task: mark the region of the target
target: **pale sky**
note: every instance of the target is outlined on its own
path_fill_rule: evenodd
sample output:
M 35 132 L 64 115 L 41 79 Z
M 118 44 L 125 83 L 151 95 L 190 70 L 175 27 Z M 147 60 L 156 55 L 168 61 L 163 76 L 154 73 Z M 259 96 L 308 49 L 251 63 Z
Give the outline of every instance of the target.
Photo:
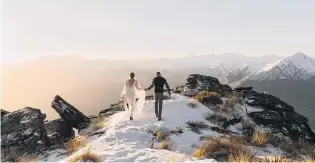
M 233 53 L 238 53 L 250 56 L 273 55 L 288 56 L 300 51 L 314 57 L 315 53 L 315 0 L 154 0 L 29 0 L 2 0 L 2 59 L 15 58 L 21 58 L 58 53 L 62 54 L 70 52 L 92 56 L 107 56 L 112 58 L 161 57 L 177 57 L 191 55 Z

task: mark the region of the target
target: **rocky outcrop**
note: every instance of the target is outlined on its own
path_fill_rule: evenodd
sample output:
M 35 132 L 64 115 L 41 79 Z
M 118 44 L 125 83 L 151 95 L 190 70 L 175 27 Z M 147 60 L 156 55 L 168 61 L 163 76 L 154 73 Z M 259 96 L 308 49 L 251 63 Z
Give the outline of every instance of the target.
M 47 145 L 50 144 L 45 127 L 44 122 L 46 115 L 41 113 L 42 112 L 38 109 L 27 107 L 7 114 L 2 118 L 1 125 L 1 153 L 2 161 L 5 161 L 7 156 L 13 151 L 18 151 L 18 153 L 29 154 L 36 154 L 40 153 L 46 149 Z
M 47 131 L 47 134 L 49 138 L 51 143 L 54 145 L 58 144 L 62 144 L 72 138 L 74 138 L 74 132 L 73 128 L 62 119 L 57 119 L 55 120 L 50 121 L 46 123 L 45 122 L 45 127 Z
M 287 104 L 278 98 L 274 96 L 267 94 L 263 93 L 259 93 L 255 91 L 243 91 L 239 94 L 244 98 L 246 104 L 250 106 L 271 110 L 277 111 L 281 110 L 286 111 L 290 110 L 291 111 L 295 110 L 294 109 L 293 107 Z
M 263 109 L 263 111 L 259 112 L 252 112 L 247 114 L 256 124 L 271 128 L 274 133 L 281 133 L 286 136 L 291 138 L 292 140 L 296 141 L 299 139 L 303 139 L 310 142 L 315 142 L 315 135 L 312 131 L 307 123 L 309 119 L 295 112 L 293 107 L 280 100 L 280 99 L 271 95 L 263 93 L 259 93 L 254 91 L 243 91 L 239 94 L 244 98 L 245 103 L 250 106 Z
M 87 128 L 90 123 L 90 121 L 88 117 L 87 117 L 73 106 L 57 95 L 54 99 L 52 103 L 52 108 L 57 111 L 60 116 L 68 125 L 77 129 Z
M 115 103 L 116 104 L 111 104 L 110 107 L 99 112 L 99 115 L 107 117 L 112 115 L 118 112 L 123 111 L 125 110 L 124 106 L 124 102 L 121 100 Z
M 11 112 L 9 112 L 3 109 L 1 109 L 1 117 L 2 117 L 7 114 Z
M 228 93 L 232 92 L 232 88 L 227 85 L 222 85 L 217 78 L 212 77 L 208 76 L 205 76 L 197 74 L 192 74 L 187 78 L 187 82 L 184 87 L 184 95 L 191 97 L 196 95 L 198 92 L 203 91 L 216 92 L 222 96 L 225 96 L 227 92 Z
M 245 114 L 238 115 L 237 117 L 230 117 L 229 120 L 225 119 L 221 125 L 223 129 L 227 129 L 230 126 L 236 125 L 243 121 L 247 121 L 248 116 L 255 124 L 255 125 L 270 129 L 275 135 L 283 135 L 290 138 L 295 141 L 302 139 L 311 142 L 315 143 L 315 135 L 310 128 L 308 124 L 308 119 L 301 115 L 295 112 L 293 107 L 284 102 L 278 98 L 269 94 L 263 93 L 259 93 L 252 90 L 252 87 L 240 87 L 233 90 L 227 85 L 221 85 L 217 78 L 195 74 L 191 74 L 187 79 L 184 89 L 184 95 L 189 96 L 194 96 L 197 92 L 203 91 L 218 92 L 221 96 L 227 93 L 234 91 L 238 92 L 237 94 L 242 102 L 241 103 L 254 108 L 258 108 L 258 110 L 248 112 L 246 109 Z M 210 116 L 208 120 L 213 120 Z

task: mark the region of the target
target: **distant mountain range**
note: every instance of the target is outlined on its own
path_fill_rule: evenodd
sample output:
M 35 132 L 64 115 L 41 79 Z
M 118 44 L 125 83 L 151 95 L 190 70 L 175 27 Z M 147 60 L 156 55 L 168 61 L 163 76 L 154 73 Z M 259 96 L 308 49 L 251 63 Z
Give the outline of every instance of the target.
M 315 85 L 314 79 L 315 73 L 315 63 L 314 59 L 300 52 L 285 58 L 273 55 L 260 57 L 250 57 L 238 54 L 232 53 L 217 55 L 212 54 L 199 56 L 195 55 L 179 58 L 166 58 L 150 60 L 145 59 L 134 61 L 123 60 L 93 59 L 84 59 L 74 56 L 60 55 L 62 56 L 47 56 L 8 66 L 1 65 L 2 85 L 1 107 L 5 109 L 12 110 L 21 108 L 27 105 L 38 108 L 42 108 L 53 111 L 50 107 L 49 103 L 52 97 L 59 94 L 79 108 L 86 114 L 93 114 L 98 110 L 103 109 L 116 100 L 121 91 L 124 81 L 128 79 L 130 72 L 134 72 L 142 87 L 147 87 L 151 83 L 156 71 L 161 71 L 162 75 L 166 77 L 171 87 L 183 85 L 186 77 L 190 74 L 197 73 L 203 75 L 212 76 L 218 78 L 221 83 L 228 84 L 233 87 L 240 86 L 253 86 L 256 91 L 263 92 L 267 92 L 280 98 L 295 108 L 300 113 L 304 115 L 313 122 L 310 125 L 315 129 L 314 111 L 315 107 Z M 49 114 L 48 117 L 54 117 Z

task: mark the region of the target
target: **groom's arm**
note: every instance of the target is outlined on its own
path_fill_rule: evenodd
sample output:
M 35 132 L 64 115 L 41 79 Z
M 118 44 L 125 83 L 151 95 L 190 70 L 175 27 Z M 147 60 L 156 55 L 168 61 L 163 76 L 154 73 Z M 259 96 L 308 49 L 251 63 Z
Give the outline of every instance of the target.
M 170 94 L 171 91 L 169 86 L 165 78 L 165 85 L 167 89 L 169 94 Z
M 149 90 L 153 88 L 155 84 L 155 79 L 153 79 L 152 84 L 151 83 L 150 87 L 147 88 L 147 90 Z

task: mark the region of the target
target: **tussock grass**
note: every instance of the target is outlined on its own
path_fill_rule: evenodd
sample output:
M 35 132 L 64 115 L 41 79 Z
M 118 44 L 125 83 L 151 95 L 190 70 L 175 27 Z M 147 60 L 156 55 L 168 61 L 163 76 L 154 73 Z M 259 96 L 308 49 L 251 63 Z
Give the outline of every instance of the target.
M 73 154 L 72 153 L 77 151 L 81 148 L 86 146 L 87 145 L 86 138 L 87 140 L 87 136 L 83 135 L 85 136 L 78 136 L 73 139 L 70 139 L 66 144 L 66 148 L 69 154 Z
M 91 151 L 89 147 L 85 152 L 77 156 L 70 160 L 70 162 L 101 162 L 101 160 L 100 156 L 94 153 L 91 153 Z
M 271 142 L 272 137 L 270 133 L 265 132 L 261 132 L 257 130 L 255 130 L 251 139 L 251 143 L 257 146 L 263 146 Z
M 38 156 L 32 155 L 25 155 L 27 156 L 22 156 L 17 158 L 17 162 L 37 162 L 38 160 Z
M 312 144 L 300 139 L 301 140 L 295 141 L 289 141 L 283 140 L 278 143 L 278 146 L 284 151 L 292 155 L 293 156 L 305 155 L 311 157 L 311 158 L 315 158 L 315 146 Z
M 221 104 L 222 104 L 222 100 L 220 96 L 220 95 L 215 92 L 201 91 L 202 92 L 198 92 L 195 96 L 194 98 L 200 102 L 203 103 L 209 102 L 214 105 Z
M 159 143 L 159 147 L 157 148 L 161 149 L 170 150 L 170 144 L 169 140 L 164 140 Z
M 95 118 L 91 119 L 91 123 L 95 130 L 96 128 L 96 130 L 104 128 L 106 126 L 106 122 L 105 118 L 101 117 L 97 117 L 99 118 Z
M 197 148 L 193 154 L 193 156 L 197 158 L 198 159 L 208 158 L 212 158 L 221 157 L 220 159 L 225 159 L 225 161 L 230 161 L 239 162 L 236 160 L 240 160 L 245 162 L 252 161 L 254 157 L 254 154 L 243 145 L 243 140 L 232 137 L 228 138 L 229 137 L 216 137 L 218 138 L 210 139 L 212 138 L 205 139 L 201 146 Z
M 291 162 L 293 161 L 287 158 L 282 156 L 273 156 L 271 157 L 265 157 L 261 159 L 256 159 L 255 162 Z
M 236 104 L 241 103 L 241 99 L 237 97 L 233 96 L 234 97 L 228 98 L 225 102 L 224 107 L 229 108 L 234 108 Z
M 253 162 L 254 158 L 254 153 L 248 150 L 240 149 L 242 150 L 234 151 L 228 156 L 228 162 Z
M 189 107 L 192 108 L 196 108 L 197 107 L 197 103 L 194 99 L 190 99 L 190 100 L 188 104 Z

